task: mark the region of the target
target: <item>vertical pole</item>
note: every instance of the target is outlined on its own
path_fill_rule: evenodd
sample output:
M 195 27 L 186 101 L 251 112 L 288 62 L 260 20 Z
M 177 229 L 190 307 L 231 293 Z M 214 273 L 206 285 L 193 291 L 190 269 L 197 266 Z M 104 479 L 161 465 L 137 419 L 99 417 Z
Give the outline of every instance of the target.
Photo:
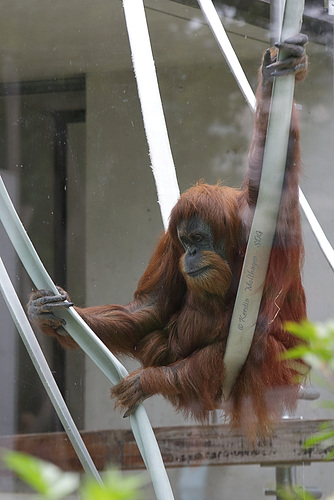
M 284 13 L 285 3 L 286 0 L 275 0 L 270 3 L 270 35 L 271 45 L 273 46 L 276 42 L 280 40 L 281 36 L 281 31 Z
M 228 336 L 224 358 L 226 373 L 223 390 L 223 398 L 227 400 L 248 355 L 252 343 L 270 257 L 271 249 L 276 227 L 284 178 L 286 158 L 289 135 L 295 79 L 293 74 L 274 80 L 263 161 L 263 165 L 258 197 L 244 260 Z M 284 13 L 284 19 L 281 38 L 284 40 L 300 31 L 304 6 L 304 0 L 287 0 Z M 248 286 L 247 270 L 255 268 L 252 286 Z
M 287 465 L 283 465 L 276 468 L 276 500 L 284 500 L 288 497 L 293 493 L 293 489 L 296 484 L 296 466 Z

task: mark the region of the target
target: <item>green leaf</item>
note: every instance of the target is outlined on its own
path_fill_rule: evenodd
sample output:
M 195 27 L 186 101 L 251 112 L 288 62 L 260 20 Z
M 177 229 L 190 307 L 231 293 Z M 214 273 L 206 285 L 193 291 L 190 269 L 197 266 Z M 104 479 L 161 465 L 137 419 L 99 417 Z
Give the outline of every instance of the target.
M 60 499 L 74 492 L 79 486 L 79 474 L 64 472 L 55 465 L 20 452 L 4 451 L 2 458 L 8 469 L 12 471 L 34 490 L 48 499 Z
M 292 333 L 302 339 L 309 341 L 315 338 L 316 336 L 316 329 L 314 324 L 308 321 L 304 321 L 300 323 L 288 322 L 285 323 L 285 329 L 291 333 Z
M 323 401 L 322 403 L 322 400 L 319 404 L 319 407 L 323 408 L 332 409 L 334 410 L 334 402 L 330 401 Z
M 308 492 L 301 486 L 294 486 L 294 491 L 297 496 L 298 499 L 303 500 L 314 500 L 314 496 L 312 495 Z
M 302 486 L 296 485 L 291 488 L 286 488 L 282 487 L 277 489 L 277 495 L 284 500 L 314 500 L 314 496 L 307 492 Z
M 319 432 L 308 438 L 305 442 L 305 447 L 310 447 L 316 444 L 318 444 L 333 438 L 334 436 L 334 430 L 331 430 L 331 431 L 324 432 L 326 431 Z
M 90 479 L 86 479 L 80 491 L 82 500 L 136 500 L 140 498 L 140 489 L 144 484 L 144 475 L 132 475 L 128 476 L 120 473 L 119 471 L 113 469 L 106 472 L 103 476 L 103 486 L 99 485 L 96 481 Z
M 289 350 L 283 353 L 282 352 L 281 358 L 284 359 L 300 359 L 302 358 L 309 353 L 309 349 L 305 346 L 297 346 L 297 347 L 289 349 Z

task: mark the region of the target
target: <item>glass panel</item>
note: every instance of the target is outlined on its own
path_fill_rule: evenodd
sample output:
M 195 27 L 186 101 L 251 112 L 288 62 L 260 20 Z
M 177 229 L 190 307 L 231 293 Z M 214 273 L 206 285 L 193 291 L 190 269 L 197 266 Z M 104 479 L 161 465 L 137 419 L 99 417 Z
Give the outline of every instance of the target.
M 163 230 L 147 146 L 121 1 L 99 0 L 92 2 L 69 0 L 24 2 L 20 0 L 2 0 L 0 37 L 2 58 L 0 77 L 0 170 L 24 224 L 43 262 L 55 282 L 68 290 L 75 305 L 125 304 L 131 301 L 139 279 L 146 267 L 158 235 Z M 145 6 L 167 125 L 181 191 L 185 190 L 202 177 L 210 184 L 218 181 L 234 187 L 240 186 L 247 164 L 248 148 L 252 137 L 253 117 L 195 1 L 147 0 Z M 310 62 L 308 79 L 295 90 L 301 125 L 301 143 L 304 168 L 302 187 L 329 239 L 334 243 L 332 162 L 333 151 L 333 20 L 321 1 L 306 1 L 303 31 L 309 35 L 308 51 Z M 0 296 L 1 334 L 0 357 L 0 432 L 1 436 L 62 431 L 60 424 L 20 340 L 4 303 Z M 129 419 L 122 419 L 109 397 L 110 383 L 79 350 L 63 350 L 56 341 L 35 331 L 78 427 L 85 430 L 129 429 Z M 216 3 L 221 19 L 253 89 L 257 82 L 257 71 L 262 53 L 275 37 L 275 18 L 279 2 L 233 0 Z M 170 471 L 176 498 L 258 498 L 274 481 L 274 470 L 251 467 L 205 467 L 199 469 L 181 468 Z M 332 316 L 333 276 L 315 241 L 307 222 L 303 219 L 306 253 L 304 277 L 310 319 L 324 321 Z M 24 305 L 33 287 L 1 227 L 0 240 L 1 255 Z M 154 427 L 194 424 L 175 411 L 161 396 L 155 396 L 144 403 Z M 326 494 L 331 492 L 331 475 L 328 467 L 313 465 L 307 473 Z M 328 413 L 315 409 L 311 402 L 302 402 L 297 413 L 305 418 L 327 418 Z M 0 486 L 1 494 L 19 492 L 23 488 L 2 471 Z M 130 371 L 139 364 L 122 356 L 122 361 Z

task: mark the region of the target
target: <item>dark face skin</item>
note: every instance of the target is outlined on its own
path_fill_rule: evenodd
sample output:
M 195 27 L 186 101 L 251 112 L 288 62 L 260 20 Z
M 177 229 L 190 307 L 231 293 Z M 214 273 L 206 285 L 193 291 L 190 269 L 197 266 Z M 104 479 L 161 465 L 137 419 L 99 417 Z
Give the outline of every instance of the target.
M 207 267 L 203 262 L 203 252 L 205 251 L 217 253 L 221 257 L 226 260 L 223 241 L 216 245 L 214 243 L 211 228 L 209 224 L 204 222 L 198 217 L 194 216 L 188 220 L 181 223 L 178 228 L 178 237 L 185 251 L 184 262 L 184 271 L 191 277 L 197 276 L 204 271 Z

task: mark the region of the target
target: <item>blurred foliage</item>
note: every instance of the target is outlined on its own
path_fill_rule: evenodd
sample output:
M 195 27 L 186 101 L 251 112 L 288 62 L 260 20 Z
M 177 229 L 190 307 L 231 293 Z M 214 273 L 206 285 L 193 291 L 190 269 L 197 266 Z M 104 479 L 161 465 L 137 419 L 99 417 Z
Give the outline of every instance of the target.
M 56 500 L 65 498 L 78 492 L 76 498 L 80 498 L 83 500 L 138 500 L 142 497 L 141 493 L 141 489 L 145 482 L 144 475 L 125 475 L 115 469 L 110 470 L 102 474 L 103 485 L 100 485 L 95 479 L 85 477 L 81 483 L 81 477 L 79 473 L 65 472 L 55 465 L 20 452 L 5 451 L 2 454 L 2 458 L 7 468 L 13 472 L 22 480 L 34 490 L 38 493 L 37 499 L 52 500 Z
M 291 323 L 287 323 L 286 329 L 306 342 L 288 351 L 284 356 L 285 359 L 303 359 L 314 371 L 317 382 L 334 394 L 334 321 L 330 321 L 326 323 L 313 323 L 306 321 L 299 324 Z M 308 448 L 319 444 L 327 449 L 326 460 L 330 460 L 334 458 L 334 421 L 330 421 L 322 424 L 316 434 L 308 438 L 305 443 L 305 447 Z M 323 401 L 319 406 L 329 409 L 334 410 L 334 401 Z
M 285 325 L 287 330 L 306 342 L 288 351 L 284 357 L 287 359 L 297 359 L 301 358 L 319 373 L 323 377 L 326 387 L 334 393 L 334 320 L 326 323 L 314 323 L 307 321 L 298 324 L 289 322 Z
M 307 321 L 302 322 L 299 324 L 288 322 L 285 329 L 304 341 L 304 343 L 290 350 L 282 358 L 294 360 L 302 359 L 313 369 L 314 379 L 334 395 L 334 321 L 332 320 L 325 323 L 314 323 Z M 310 448 L 316 446 L 320 446 L 326 450 L 326 460 L 332 460 L 334 457 L 334 420 L 321 424 L 318 432 L 307 439 L 304 444 L 305 448 Z M 281 497 L 285 500 L 312 500 L 315 498 L 300 486 L 296 486 L 293 492 L 280 492 Z M 325 401 L 318 404 L 322 407 L 329 409 L 334 410 L 334 401 Z M 334 500 L 334 493 L 326 499 L 329 500 Z
M 292 491 L 288 491 L 287 489 L 279 489 L 278 487 L 277 493 L 280 498 L 284 500 L 314 500 L 314 496 L 307 492 L 302 486 L 298 485 L 294 486 Z M 326 500 L 330 500 L 332 499 L 328 499 Z

